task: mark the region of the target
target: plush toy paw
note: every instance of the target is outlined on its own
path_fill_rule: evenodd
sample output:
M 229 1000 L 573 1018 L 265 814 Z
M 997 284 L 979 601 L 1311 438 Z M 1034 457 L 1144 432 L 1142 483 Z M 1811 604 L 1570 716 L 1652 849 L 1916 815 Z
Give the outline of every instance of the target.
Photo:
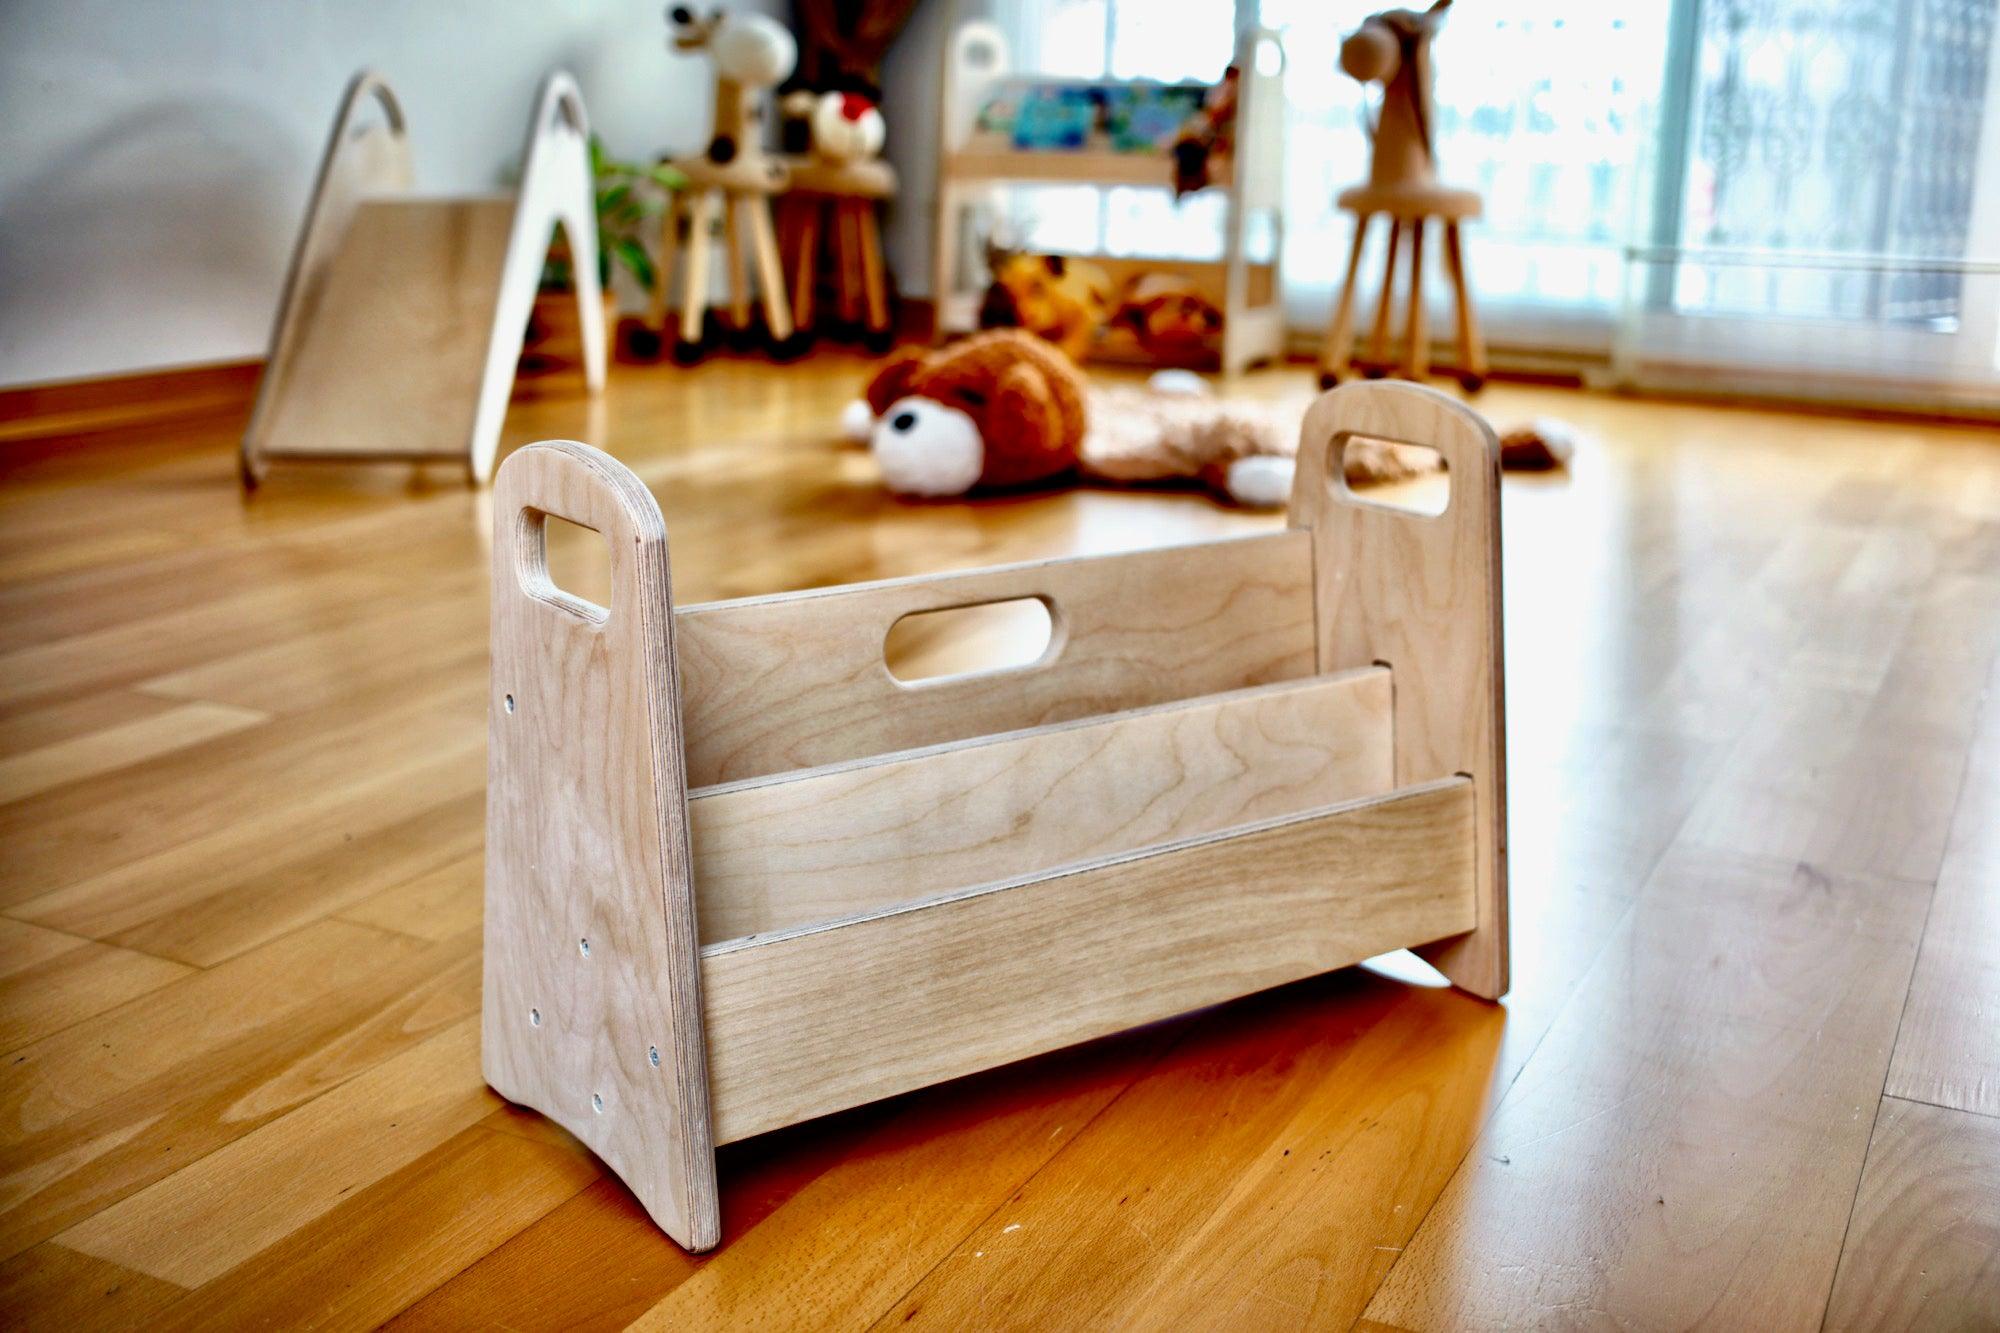
M 890 404 L 874 426 L 870 444 L 886 486 L 898 494 L 941 498 L 960 495 L 971 489 L 981 478 L 985 452 L 979 427 L 968 414 L 929 398 L 909 397 Z
M 1199 374 L 1183 369 L 1164 369 L 1154 373 L 1148 380 L 1148 387 L 1155 393 L 1179 397 L 1208 397 L 1212 395 L 1211 387 Z
M 878 420 L 865 399 L 858 398 L 849 402 L 843 410 L 840 422 L 840 429 L 842 438 L 853 443 L 865 444 L 871 441 Z
M 1238 459 L 1229 464 L 1225 478 L 1225 486 L 1231 498 L 1245 507 L 1260 508 L 1282 508 L 1287 504 L 1292 490 L 1295 462 L 1294 458 L 1275 455 L 1253 455 Z

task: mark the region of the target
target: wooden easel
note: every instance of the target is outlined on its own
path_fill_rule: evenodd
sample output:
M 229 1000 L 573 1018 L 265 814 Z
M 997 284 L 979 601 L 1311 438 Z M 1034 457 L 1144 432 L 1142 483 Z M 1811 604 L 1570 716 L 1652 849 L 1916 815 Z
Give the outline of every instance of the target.
M 413 195 L 414 172 L 401 104 L 381 77 L 363 70 L 350 81 L 338 110 L 284 289 L 253 414 L 241 444 L 240 471 L 246 488 L 259 484 L 271 460 L 456 462 L 479 484 L 489 479 L 527 324 L 554 228 L 561 223 L 572 252 L 587 384 L 592 394 L 602 389 L 605 375 L 605 331 L 598 270 L 596 219 L 585 108 L 573 77 L 558 70 L 544 80 L 528 125 L 519 188 L 511 194 L 443 198 Z M 384 120 L 369 123 L 364 111 L 378 102 Z

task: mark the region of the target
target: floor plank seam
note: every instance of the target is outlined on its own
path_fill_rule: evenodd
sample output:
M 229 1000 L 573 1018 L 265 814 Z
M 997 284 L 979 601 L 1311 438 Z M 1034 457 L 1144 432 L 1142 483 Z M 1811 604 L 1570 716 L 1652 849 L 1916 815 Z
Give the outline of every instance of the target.
M 1726 753 L 1718 758 L 1699 795 L 1689 801 L 1686 810 L 1637 880 L 1639 886 L 1615 920 L 1604 931 L 1563 998 L 1492 1103 L 1477 1132 L 1409 1232 L 1404 1245 L 1374 1287 L 1356 1322 L 1366 1318 L 1366 1309 L 1404 1261 L 1428 1217 L 1473 1156 L 1495 1118 L 1518 1083 L 1602 959 L 1606 948 L 1638 907 L 1648 883 L 1687 830 L 1703 797 L 1716 781 L 1727 757 Z
M 93 945 L 140 956 L 151 960 L 188 968 L 197 973 L 208 970 L 209 964 L 199 964 L 106 939 L 88 935 L 19 916 L 13 907 L 0 912 L 0 916 L 11 922 L 65 935 L 79 942 L 79 947 Z M 26 906 L 25 902 L 14 907 Z
M 1847 1245 L 1862 1186 L 1866 1178 L 1868 1163 L 1872 1159 L 1876 1133 L 1880 1126 L 1883 1106 L 1887 1095 L 1878 1095 L 1877 1107 L 1871 1121 L 1867 1146 L 1855 1178 L 1854 1187 L 1839 1243 L 1835 1250 L 1835 1265 L 1822 1301 L 1822 1311 L 1819 1326 L 1821 1333 L 1826 1333 L 1827 1324 L 1831 1311 L 1831 1298 L 1838 1288 L 1840 1270 L 1846 1260 Z M 1886 1087 L 1887 1073 L 1885 1068 L 1884 1082 Z
M 1915 1106 L 1922 1106 L 1954 1113 L 1975 1116 L 1985 1119 L 2000 1121 L 2000 1112 L 1936 1101 L 1904 1094 L 1890 1094 L 1885 1091 L 1880 1100 L 1884 1102 L 1893 1101 Z
M 1048 1168 L 1067 1154 L 1085 1135 L 1091 1127 L 1198 1032 L 1207 1019 L 1187 1023 L 1186 1029 L 1170 1041 L 1109 1099 L 1079 1125 L 1076 1134 L 1003 1194 L 997 1203 L 968 1226 L 957 1242 L 942 1251 L 937 1260 L 916 1277 L 909 1287 L 889 1301 L 870 1328 L 880 1328 L 892 1312 L 963 1248 L 969 1238 L 990 1221 Z
M 1960 768 L 1959 777 L 1946 827 L 1947 835 L 1940 853 L 1940 862 L 1931 880 L 1923 918 L 1916 933 L 1917 946 L 1912 952 L 1904 983 L 1896 1030 L 1883 1063 L 1882 1078 L 1868 1140 L 1855 1181 L 1840 1240 L 1835 1251 L 1835 1268 L 1822 1304 L 1821 1333 L 1825 1332 L 1831 1309 L 1831 1298 L 1837 1288 L 1839 1270 L 1846 1257 L 1847 1245 L 1869 1161 L 1873 1155 L 1875 1132 L 1880 1123 L 1883 1104 L 1889 1099 L 1888 1086 L 1894 1070 L 1896 1050 L 1900 1044 L 1937 896 L 1937 884 L 1950 848 L 1949 831 L 1956 823 L 1972 761 L 1971 747 L 1968 743 Z
M 550 1208 L 526 1222 L 523 1226 L 501 1238 L 489 1249 L 447 1274 L 443 1278 L 376 1322 L 377 1329 L 390 1324 L 468 1272 L 489 1257 L 599 1183 L 604 1177 L 602 1167 L 593 1154 L 592 1163 L 600 1168 L 600 1174 L 580 1185 L 577 1190 L 555 1202 Z M 507 1133 L 496 1127 L 490 1127 L 481 1122 L 471 1126 L 468 1132 L 492 1135 Z M 536 1141 L 520 1136 L 525 1141 Z
M 1612 924 L 1577 975 L 1562 1003 L 1544 1026 L 1503 1087 L 1498 1093 L 1465 1150 L 1444 1177 L 1438 1189 L 1413 1223 L 1401 1248 L 1368 1295 L 1356 1320 L 1357 1325 L 1366 1318 L 1366 1309 L 1405 1259 L 1426 1221 L 1477 1150 L 1492 1122 L 1581 987 L 1584 981 L 1595 969 L 1609 940 L 1614 937 L 1637 906 L 1638 898 L 1636 893 Z M 1667 853 L 1664 848 L 1644 877 L 1649 878 Z

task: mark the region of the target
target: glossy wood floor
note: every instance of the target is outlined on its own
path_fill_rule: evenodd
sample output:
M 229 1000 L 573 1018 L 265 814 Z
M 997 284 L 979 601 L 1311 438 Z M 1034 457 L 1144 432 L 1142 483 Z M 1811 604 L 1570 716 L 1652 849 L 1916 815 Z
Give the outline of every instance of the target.
M 1516 991 L 1501 1007 L 1359 969 L 734 1146 L 722 1153 L 725 1242 L 708 1257 L 683 1256 L 571 1140 L 484 1090 L 477 1062 L 488 505 L 449 476 L 289 468 L 246 501 L 231 456 L 241 412 L 100 439 L 8 445 L 0 516 L 0 1322 L 48 1327 L 290 1324 L 578 1326 L 1273 1327 L 1969 1327 L 2000 1319 L 2000 439 L 1975 431 L 1622 401 L 1498 386 L 1482 404 L 1503 425 L 1536 410 L 1567 415 L 1600 437 L 1567 478 L 1509 480 L 1505 502 Z M 621 369 L 597 407 L 554 379 L 515 403 L 508 439 L 580 434 L 628 459 L 663 502 L 683 601 L 1054 554 L 1162 543 L 1271 524 L 1185 496 L 1074 494 L 974 505 L 902 506 L 875 491 L 868 459 L 829 442 L 862 363 L 826 356 L 793 368 Z M 1304 394 L 1302 370 L 1260 376 L 1251 392 Z

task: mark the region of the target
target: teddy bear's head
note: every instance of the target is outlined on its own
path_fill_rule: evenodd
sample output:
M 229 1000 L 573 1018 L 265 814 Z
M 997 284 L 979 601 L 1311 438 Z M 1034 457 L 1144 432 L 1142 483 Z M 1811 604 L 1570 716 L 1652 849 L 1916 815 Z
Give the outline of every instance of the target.
M 1075 467 L 1086 424 L 1082 378 L 1076 368 L 1059 350 L 1021 330 L 1002 329 L 980 333 L 935 350 L 904 349 L 881 369 L 866 389 L 870 445 L 888 487 L 902 494 L 952 497 L 979 486 L 1000 487 L 1030 483 L 1059 475 Z

